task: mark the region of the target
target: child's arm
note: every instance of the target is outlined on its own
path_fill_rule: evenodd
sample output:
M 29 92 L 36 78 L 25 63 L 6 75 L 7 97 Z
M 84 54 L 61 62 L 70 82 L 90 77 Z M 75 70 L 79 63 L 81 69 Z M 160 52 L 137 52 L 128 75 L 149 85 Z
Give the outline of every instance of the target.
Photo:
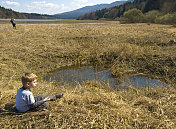
M 49 101 L 50 101 L 50 97 L 48 95 L 48 97 L 43 99 L 44 102 Z

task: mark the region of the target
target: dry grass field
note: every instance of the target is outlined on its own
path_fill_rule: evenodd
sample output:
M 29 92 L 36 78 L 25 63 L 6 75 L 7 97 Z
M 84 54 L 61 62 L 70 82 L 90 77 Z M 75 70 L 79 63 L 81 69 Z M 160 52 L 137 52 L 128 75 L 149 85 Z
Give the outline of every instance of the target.
M 0 111 L 0 127 L 3 128 L 89 128 L 149 128 L 153 129 L 158 128 L 164 128 L 171 129 L 176 128 L 176 76 L 176 28 L 170 25 L 144 24 L 120 24 L 115 21 L 65 21 L 60 22 L 45 23 L 25 22 L 17 22 L 17 29 L 12 29 L 11 23 L 0 22 Z M 111 69 L 113 75 L 119 78 L 125 74 L 136 73 L 141 73 L 167 81 L 170 84 L 168 88 L 159 87 L 142 89 L 131 86 L 130 91 L 119 91 L 113 90 L 107 86 L 103 87 L 101 84 L 93 82 L 86 82 L 81 86 L 60 85 L 43 81 L 43 76 L 49 72 L 61 67 L 73 65 L 91 65 L 105 67 Z M 20 78 L 26 72 L 33 72 L 39 76 L 39 83 L 36 89 L 32 91 L 34 95 L 43 94 L 53 94 L 63 92 L 64 97 L 56 101 L 51 101 L 49 109 L 36 112 L 19 113 L 14 110 L 14 106 L 16 91 L 21 85 Z

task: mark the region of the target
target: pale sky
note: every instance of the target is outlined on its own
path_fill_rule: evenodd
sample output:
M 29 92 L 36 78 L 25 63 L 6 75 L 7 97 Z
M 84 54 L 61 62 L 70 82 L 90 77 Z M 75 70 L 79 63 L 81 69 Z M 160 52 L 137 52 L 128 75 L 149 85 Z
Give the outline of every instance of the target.
M 99 4 L 109 3 L 107 4 L 117 1 L 122 1 L 120 0 L 0 0 L 0 6 L 10 9 L 11 9 L 18 12 L 35 13 L 44 14 L 48 14 L 53 15 L 51 14 L 56 14 L 64 12 L 66 12 L 78 9 L 82 7 L 94 5 Z

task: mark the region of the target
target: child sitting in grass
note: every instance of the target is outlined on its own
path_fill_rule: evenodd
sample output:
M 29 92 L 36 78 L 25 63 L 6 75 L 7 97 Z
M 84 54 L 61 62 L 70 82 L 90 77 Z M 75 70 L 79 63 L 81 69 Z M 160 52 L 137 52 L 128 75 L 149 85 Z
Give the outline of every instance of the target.
M 37 76 L 35 74 L 31 73 L 26 73 L 25 76 L 22 76 L 22 82 L 23 86 L 18 89 L 17 92 L 16 96 L 16 100 L 15 105 L 16 103 L 16 109 L 20 112 L 26 112 L 30 110 L 31 111 L 35 111 L 40 110 L 46 108 L 50 107 L 49 106 L 49 103 L 46 101 L 56 100 L 56 98 L 60 98 L 64 95 L 61 93 L 62 94 L 50 95 L 39 95 L 35 97 L 34 97 L 32 92 L 30 90 L 31 88 L 35 88 L 37 84 Z

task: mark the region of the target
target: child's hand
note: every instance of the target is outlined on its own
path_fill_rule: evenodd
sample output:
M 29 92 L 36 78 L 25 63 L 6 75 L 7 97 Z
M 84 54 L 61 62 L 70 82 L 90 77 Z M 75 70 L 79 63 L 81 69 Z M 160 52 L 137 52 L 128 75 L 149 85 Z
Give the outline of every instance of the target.
M 46 98 L 44 98 L 43 101 L 50 101 L 50 98 L 48 97 Z

